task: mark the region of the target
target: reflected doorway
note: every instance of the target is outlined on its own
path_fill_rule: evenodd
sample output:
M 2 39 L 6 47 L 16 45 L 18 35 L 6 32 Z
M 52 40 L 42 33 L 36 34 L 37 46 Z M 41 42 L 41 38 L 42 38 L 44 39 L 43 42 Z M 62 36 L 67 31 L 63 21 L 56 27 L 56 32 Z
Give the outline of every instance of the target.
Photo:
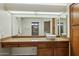
M 39 22 L 32 22 L 32 35 L 39 35 Z

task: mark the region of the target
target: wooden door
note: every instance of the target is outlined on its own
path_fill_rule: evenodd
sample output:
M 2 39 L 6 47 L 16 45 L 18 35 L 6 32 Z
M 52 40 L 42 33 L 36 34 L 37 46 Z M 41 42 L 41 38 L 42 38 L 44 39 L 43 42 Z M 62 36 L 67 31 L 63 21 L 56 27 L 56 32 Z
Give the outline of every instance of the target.
M 78 55 L 79 57 L 79 26 L 72 26 L 72 32 L 71 36 L 72 34 L 71 38 L 72 36 L 71 41 L 71 51 L 72 55 L 76 55 L 77 56 Z
M 71 55 L 75 56 L 79 56 L 79 4 L 72 4 L 70 7 L 70 25 L 71 23 L 70 30 L 70 36 L 71 48 Z
M 54 52 L 53 48 L 42 48 L 38 49 L 38 55 L 41 56 L 53 56 L 54 54 L 53 50 Z
M 55 42 L 54 47 L 54 56 L 69 56 L 69 42 L 67 41 L 59 41 L 61 42 L 57 41 L 59 42 Z
M 70 13 L 71 21 L 71 25 L 79 25 L 79 4 L 74 4 L 70 6 L 70 12 L 71 14 Z
M 69 48 L 54 48 L 54 56 L 68 56 L 69 54 Z

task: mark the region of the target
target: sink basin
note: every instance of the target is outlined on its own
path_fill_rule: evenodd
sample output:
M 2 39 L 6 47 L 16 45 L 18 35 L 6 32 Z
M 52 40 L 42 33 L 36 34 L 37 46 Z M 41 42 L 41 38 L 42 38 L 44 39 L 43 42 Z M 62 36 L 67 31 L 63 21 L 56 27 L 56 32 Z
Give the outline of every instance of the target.
M 55 40 L 56 39 L 56 35 L 51 34 L 47 34 L 46 37 L 48 39 Z

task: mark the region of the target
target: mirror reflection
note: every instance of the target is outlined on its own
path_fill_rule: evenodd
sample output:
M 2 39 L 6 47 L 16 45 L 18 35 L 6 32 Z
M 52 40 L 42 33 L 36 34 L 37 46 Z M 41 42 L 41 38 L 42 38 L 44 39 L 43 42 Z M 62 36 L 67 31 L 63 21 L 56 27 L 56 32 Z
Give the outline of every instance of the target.
M 40 14 L 33 14 L 35 15 L 34 17 L 32 13 L 32 16 L 30 17 L 25 16 L 25 17 L 13 15 L 12 26 L 12 34 L 20 35 L 25 36 L 46 36 L 47 34 L 56 35 L 58 37 L 67 37 L 67 16 L 64 12 L 62 15 L 58 15 L 55 17 L 50 16 L 52 17 L 48 17 L 51 15 L 46 16 L 47 14 L 42 15 L 44 16 L 40 16 Z

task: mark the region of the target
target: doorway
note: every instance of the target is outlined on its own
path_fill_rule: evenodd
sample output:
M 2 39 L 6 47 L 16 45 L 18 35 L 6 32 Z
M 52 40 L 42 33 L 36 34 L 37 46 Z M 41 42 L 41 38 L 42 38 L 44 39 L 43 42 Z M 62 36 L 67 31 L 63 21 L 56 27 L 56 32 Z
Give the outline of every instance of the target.
M 32 35 L 39 35 L 39 22 L 32 22 Z

